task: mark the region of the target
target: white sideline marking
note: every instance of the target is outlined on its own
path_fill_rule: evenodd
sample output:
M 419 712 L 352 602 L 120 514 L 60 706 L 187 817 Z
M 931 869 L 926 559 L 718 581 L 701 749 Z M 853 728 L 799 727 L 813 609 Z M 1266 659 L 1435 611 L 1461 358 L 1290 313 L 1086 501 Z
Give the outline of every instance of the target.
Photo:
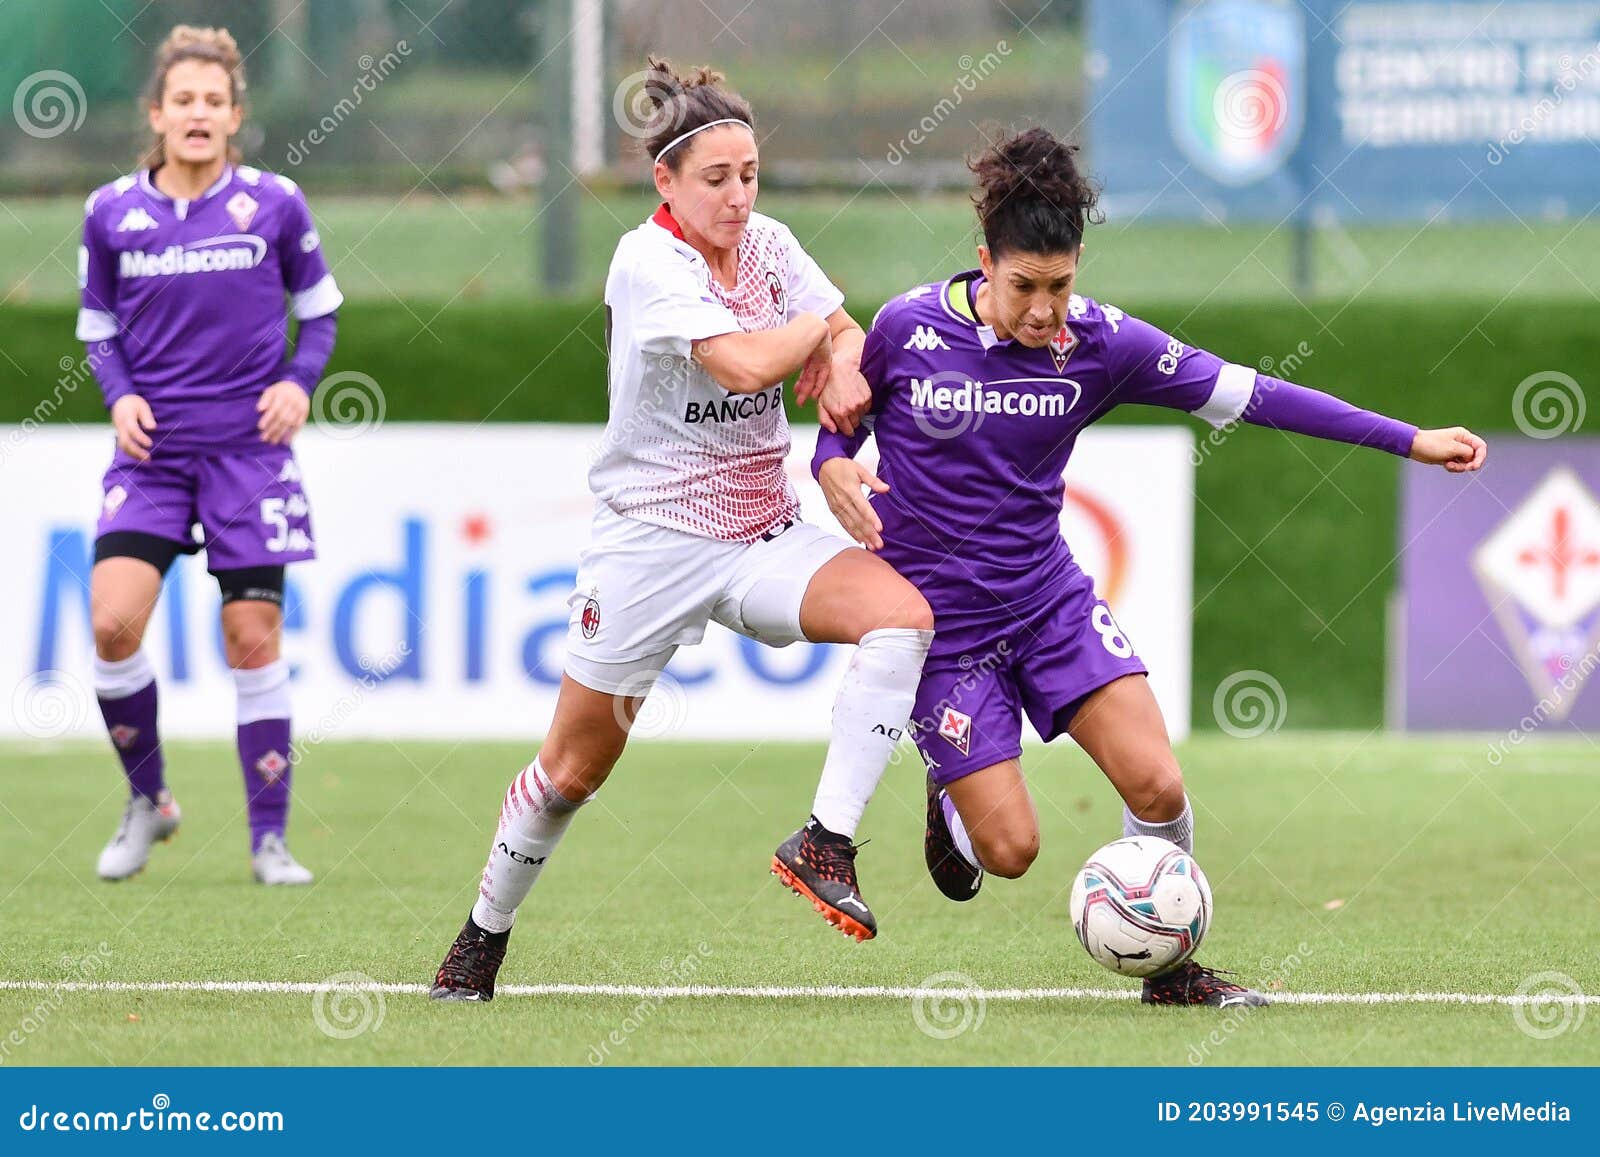
M 978 998 L 998 1002 L 1078 1000 L 1130 1000 L 1139 996 L 1136 989 L 1054 988 L 934 988 L 891 986 L 658 986 L 598 984 L 499 985 L 497 995 L 524 996 L 592 996 L 664 999 L 691 998 L 785 999 L 849 999 Z M 157 993 L 162 992 L 204 992 L 295 995 L 322 992 L 361 992 L 418 995 L 428 992 L 427 985 L 408 983 L 335 984 L 312 982 L 237 981 L 82 981 L 0 980 L 0 991 Z M 1274 1003 L 1315 1005 L 1452 1004 L 1463 1005 L 1600 1004 L 1600 994 L 1485 994 L 1426 992 L 1404 993 L 1304 993 L 1280 992 L 1270 994 Z

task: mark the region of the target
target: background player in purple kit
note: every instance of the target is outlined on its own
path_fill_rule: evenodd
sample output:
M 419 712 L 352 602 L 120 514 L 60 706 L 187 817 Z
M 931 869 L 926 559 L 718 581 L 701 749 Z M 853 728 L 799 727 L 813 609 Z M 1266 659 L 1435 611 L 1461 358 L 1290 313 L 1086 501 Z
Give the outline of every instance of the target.
M 284 846 L 292 766 L 287 663 L 279 656 L 285 564 L 315 557 L 309 510 L 290 442 L 307 418 L 311 394 L 334 347 L 335 313 L 343 299 L 326 265 L 305 199 L 291 180 L 242 166 L 230 141 L 242 125 L 245 76 L 236 43 L 225 30 L 177 26 L 159 48 L 146 99 L 154 142 L 138 171 L 96 191 L 87 201 L 81 256 L 82 305 L 77 326 L 116 428 L 116 454 L 105 476 L 91 587 L 96 697 L 130 785 L 130 801 L 97 866 L 101 878 L 120 881 L 143 869 L 153 843 L 171 838 L 181 814 L 164 781 L 154 670 L 140 646 L 166 572 L 178 555 L 203 549 L 221 592 L 225 650 L 237 687 L 239 754 L 246 788 L 254 876 L 264 884 L 305 884 L 313 877 Z M 292 355 L 287 354 L 286 294 L 299 327 Z
M 1154 405 L 1190 411 L 1217 426 L 1239 421 L 1377 448 L 1462 473 L 1484 462 L 1485 442 L 1462 428 L 1424 431 L 1197 350 L 1119 310 L 1072 293 L 1086 223 L 1094 217 L 1095 192 L 1077 169 L 1073 149 L 1038 127 L 1001 141 L 971 164 L 980 181 L 981 268 L 906 293 L 881 309 L 864 344 L 861 368 L 874 393 L 871 417 L 854 436 L 823 431 L 813 468 L 841 525 L 918 586 L 939 623 L 913 710 L 913 733 L 929 769 L 926 855 L 935 883 L 953 900 L 971 899 L 987 871 L 1013 878 L 1024 874 L 1039 851 L 1038 823 L 1019 765 L 1022 713 L 1046 741 L 1067 733 L 1094 759 L 1125 800 L 1123 834 L 1160 836 L 1192 851 L 1193 815 L 1160 712 L 1135 649 L 1060 537 L 1064 470 L 1079 431 L 1121 403 Z M 1143 1001 L 1166 1004 L 1263 1004 L 1266 999 L 1191 961 L 1144 984 Z M 879 477 L 853 460 L 870 427 L 879 444 Z

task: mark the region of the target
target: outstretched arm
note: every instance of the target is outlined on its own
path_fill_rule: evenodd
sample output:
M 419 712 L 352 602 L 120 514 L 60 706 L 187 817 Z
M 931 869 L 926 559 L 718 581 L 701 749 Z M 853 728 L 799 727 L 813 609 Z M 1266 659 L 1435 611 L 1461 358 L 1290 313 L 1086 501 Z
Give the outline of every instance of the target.
M 1257 374 L 1252 393 L 1239 418 L 1252 424 L 1357 445 L 1371 446 L 1430 465 L 1442 465 L 1453 472 L 1469 472 L 1481 468 L 1486 454 L 1485 440 L 1460 427 L 1430 431 L 1360 408 L 1328 394 L 1263 374 Z

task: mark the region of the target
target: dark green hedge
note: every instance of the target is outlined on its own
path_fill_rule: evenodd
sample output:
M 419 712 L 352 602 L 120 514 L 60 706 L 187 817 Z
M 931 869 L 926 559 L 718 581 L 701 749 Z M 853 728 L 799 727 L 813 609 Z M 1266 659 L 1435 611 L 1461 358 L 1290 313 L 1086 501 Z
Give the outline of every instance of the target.
M 1194 715 L 1196 727 L 1210 727 L 1212 691 L 1232 671 L 1253 667 L 1272 673 L 1288 692 L 1290 726 L 1369 727 L 1381 720 L 1384 603 L 1394 581 L 1396 479 L 1402 464 L 1386 455 L 1245 427 L 1211 448 L 1196 473 Z M 1569 302 L 1495 307 L 1492 302 L 1387 302 L 1319 303 L 1313 312 L 1297 306 L 1233 304 L 1148 309 L 1145 318 L 1238 362 L 1299 360 L 1290 377 L 1423 425 L 1466 424 L 1487 432 L 1511 428 L 1511 395 L 1518 382 L 1538 370 L 1557 369 L 1593 381 L 1593 306 Z M 551 302 L 514 308 L 455 305 L 436 317 L 398 305 L 357 304 L 342 310 L 340 342 L 331 370 L 359 370 L 380 382 L 392 420 L 600 421 L 605 417 L 603 313 L 590 303 Z M 78 356 L 70 309 L 16 306 L 0 313 L 6 340 L 0 343 L 0 421 L 21 421 L 54 393 L 63 395 L 55 420 L 100 421 L 99 393 L 91 386 L 63 391 L 60 359 Z M 1129 409 L 1115 416 L 1119 422 L 1173 422 L 1170 412 Z

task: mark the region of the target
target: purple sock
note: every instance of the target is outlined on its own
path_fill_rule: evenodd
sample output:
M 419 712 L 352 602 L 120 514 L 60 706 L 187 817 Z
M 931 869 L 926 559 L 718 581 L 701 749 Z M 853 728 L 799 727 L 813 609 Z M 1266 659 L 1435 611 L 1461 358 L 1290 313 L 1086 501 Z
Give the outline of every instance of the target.
M 141 651 L 120 662 L 95 659 L 95 684 L 99 706 L 110 738 L 118 754 L 131 790 L 154 801 L 165 788 L 164 763 L 158 732 L 158 694 L 153 670 Z
M 262 838 L 269 833 L 284 834 L 288 815 L 292 774 L 289 718 L 257 720 L 239 724 L 237 731 L 237 744 L 244 780 L 251 837 L 252 852 L 258 849 Z

